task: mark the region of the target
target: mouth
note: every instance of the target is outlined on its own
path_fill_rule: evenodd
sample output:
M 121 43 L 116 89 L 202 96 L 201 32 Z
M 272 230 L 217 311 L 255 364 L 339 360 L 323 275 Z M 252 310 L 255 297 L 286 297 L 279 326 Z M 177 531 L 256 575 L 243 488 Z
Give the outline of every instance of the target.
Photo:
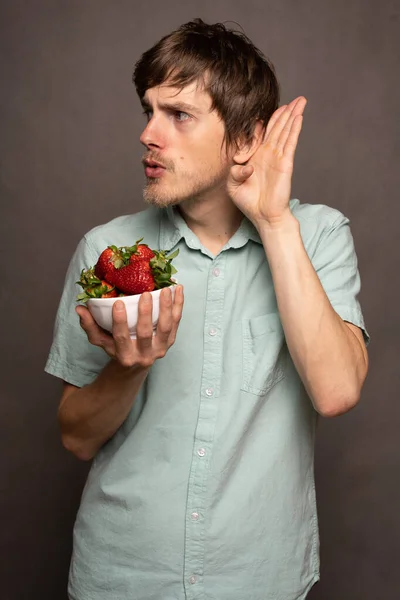
M 165 173 L 166 169 L 162 164 L 152 160 L 148 160 L 143 161 L 143 163 L 145 167 L 145 173 L 147 178 L 159 178 Z
M 165 166 L 160 163 L 157 163 L 159 162 L 147 159 L 144 162 L 145 167 L 154 168 L 164 168 L 165 170 Z

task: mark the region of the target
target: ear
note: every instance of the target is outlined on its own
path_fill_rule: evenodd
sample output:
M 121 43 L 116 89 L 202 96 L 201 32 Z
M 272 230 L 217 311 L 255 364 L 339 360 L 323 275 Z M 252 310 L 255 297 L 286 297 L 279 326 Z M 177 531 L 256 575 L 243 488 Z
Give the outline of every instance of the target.
M 252 139 L 241 146 L 239 148 L 233 157 L 234 162 L 238 164 L 244 164 L 248 162 L 258 149 L 261 144 L 263 140 L 264 135 L 263 124 L 261 121 L 257 121 L 255 127 Z

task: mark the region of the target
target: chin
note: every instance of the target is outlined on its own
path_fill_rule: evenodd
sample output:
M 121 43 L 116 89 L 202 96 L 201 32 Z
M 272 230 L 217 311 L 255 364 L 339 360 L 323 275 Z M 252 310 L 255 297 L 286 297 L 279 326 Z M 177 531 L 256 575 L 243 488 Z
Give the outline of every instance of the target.
M 157 188 L 159 187 L 158 184 L 152 183 L 146 185 L 143 192 L 143 196 L 144 200 L 147 204 L 155 206 L 160 208 L 164 208 L 175 205 L 180 204 L 184 198 L 177 197 L 176 195 L 172 196 L 168 194 Z

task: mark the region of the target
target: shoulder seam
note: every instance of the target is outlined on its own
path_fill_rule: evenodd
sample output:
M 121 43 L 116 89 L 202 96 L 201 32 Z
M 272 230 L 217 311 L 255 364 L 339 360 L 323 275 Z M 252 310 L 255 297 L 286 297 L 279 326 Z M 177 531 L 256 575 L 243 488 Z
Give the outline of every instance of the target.
M 334 231 L 337 226 L 341 220 L 343 225 L 348 225 L 350 221 L 344 214 L 339 211 L 339 214 L 333 222 L 328 224 L 322 229 L 320 238 L 315 248 L 313 256 L 315 256 L 323 241 L 323 238 L 328 235 L 333 231 Z

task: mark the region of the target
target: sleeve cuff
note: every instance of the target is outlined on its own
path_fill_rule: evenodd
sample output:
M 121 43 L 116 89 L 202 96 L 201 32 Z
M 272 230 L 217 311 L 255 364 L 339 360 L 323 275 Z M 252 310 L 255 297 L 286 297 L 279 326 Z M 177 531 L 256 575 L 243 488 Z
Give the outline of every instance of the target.
M 70 365 L 64 362 L 55 360 L 49 357 L 44 369 L 49 374 L 55 376 L 69 383 L 78 387 L 82 387 L 93 382 L 96 377 L 99 374 L 81 369 L 79 366 L 74 365 Z
M 368 346 L 370 342 L 370 336 L 365 326 L 364 320 L 361 311 L 354 308 L 348 306 L 340 305 L 333 304 L 332 306 L 336 312 L 342 319 L 351 323 L 358 327 L 362 330 L 364 339 L 366 346 Z

